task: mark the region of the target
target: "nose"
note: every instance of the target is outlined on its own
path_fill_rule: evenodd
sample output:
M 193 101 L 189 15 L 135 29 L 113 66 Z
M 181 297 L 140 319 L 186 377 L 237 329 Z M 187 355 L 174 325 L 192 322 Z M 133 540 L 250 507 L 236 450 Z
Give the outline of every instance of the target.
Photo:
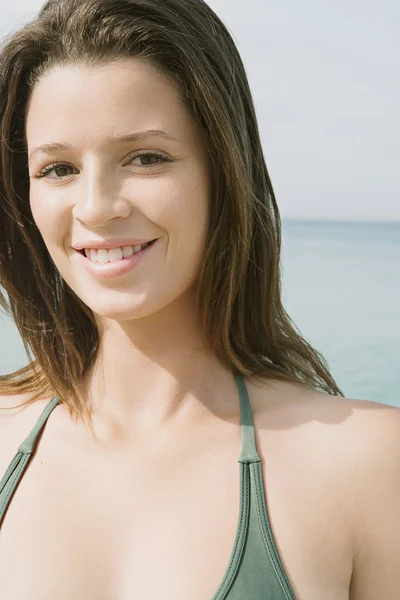
M 73 217 L 91 228 L 101 227 L 109 221 L 118 218 L 126 218 L 130 215 L 131 207 L 129 201 L 121 195 L 121 185 L 113 179 L 112 175 L 100 174 L 93 171 L 81 178 L 79 184 L 76 188 L 76 196 L 73 211 Z

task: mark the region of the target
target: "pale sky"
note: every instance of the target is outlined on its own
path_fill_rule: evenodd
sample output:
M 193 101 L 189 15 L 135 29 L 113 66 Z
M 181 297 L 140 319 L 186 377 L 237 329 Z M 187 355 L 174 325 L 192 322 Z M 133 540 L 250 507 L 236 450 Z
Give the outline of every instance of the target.
M 221 18 L 232 34 L 245 64 L 254 98 L 266 160 L 282 218 L 400 221 L 400 2 L 394 0 L 293 0 L 207 0 L 209 4 Z M 30 19 L 43 4 L 42 0 L 23 0 L 10 4 L 8 0 L 0 0 L 0 37 L 4 36 L 14 28 Z

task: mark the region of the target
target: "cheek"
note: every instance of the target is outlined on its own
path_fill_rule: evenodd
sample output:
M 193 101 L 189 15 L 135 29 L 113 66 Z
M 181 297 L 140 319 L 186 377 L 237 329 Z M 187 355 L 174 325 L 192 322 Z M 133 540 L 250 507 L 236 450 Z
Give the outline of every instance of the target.
M 34 221 L 39 229 L 41 230 L 40 221 L 41 223 L 41 216 L 44 212 L 44 210 L 43 203 L 40 203 L 39 197 L 31 190 L 29 199 L 30 203 L 30 207 Z
M 69 220 L 66 211 L 58 209 L 56 200 L 31 193 L 30 196 L 30 206 L 34 222 L 39 230 L 47 247 L 50 249 L 56 245 L 62 244 L 67 231 Z
M 187 236 L 194 243 L 196 242 L 195 235 L 197 237 L 207 225 L 209 216 L 209 193 L 206 186 L 206 182 L 201 174 L 188 170 L 184 177 L 177 182 L 170 183 L 159 197 L 159 201 L 155 200 L 154 196 L 149 205 L 149 219 L 153 214 L 155 220 L 159 219 L 159 224 L 165 227 L 166 231 L 175 234 L 182 238 Z
M 178 202 L 170 204 L 168 208 L 165 212 L 165 216 L 163 221 L 168 238 L 169 249 L 174 255 L 177 254 L 182 262 L 192 265 L 193 261 L 198 262 L 199 258 L 203 253 L 208 227 L 208 208 L 206 198 L 199 196 L 198 197 L 195 192 L 190 195 L 186 195 L 180 198 Z
M 186 277 L 200 260 L 204 250 L 205 239 L 208 228 L 208 198 L 203 182 L 196 181 L 196 177 L 190 177 L 189 170 L 182 178 L 165 181 L 158 181 L 158 187 L 150 185 L 139 194 L 135 193 L 137 211 L 154 226 L 151 230 L 155 232 L 162 232 L 165 239 L 165 246 L 167 266 L 170 277 L 171 273 L 170 268 L 174 270 L 179 262 L 179 269 L 184 271 Z M 131 214 L 133 231 L 134 229 L 135 214 Z
M 208 230 L 208 206 L 207 197 L 193 189 L 191 196 L 186 196 L 169 211 L 170 226 L 167 230 L 168 236 L 168 246 L 171 263 L 174 272 L 179 277 L 188 282 L 193 282 L 198 273 L 201 264 L 203 260 Z M 178 271 L 176 266 L 179 265 Z

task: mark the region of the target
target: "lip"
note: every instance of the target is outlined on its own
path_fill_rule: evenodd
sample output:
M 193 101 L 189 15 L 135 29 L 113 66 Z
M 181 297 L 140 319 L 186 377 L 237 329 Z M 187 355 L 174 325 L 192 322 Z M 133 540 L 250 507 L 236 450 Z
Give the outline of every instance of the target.
M 102 264 L 93 262 L 79 251 L 75 249 L 75 252 L 78 260 L 82 261 L 82 266 L 91 274 L 100 279 L 109 279 L 123 275 L 133 268 L 142 260 L 143 260 L 156 244 L 158 240 L 154 240 L 152 244 L 139 252 L 127 258 L 124 258 L 118 261 Z
M 96 249 L 106 249 L 119 248 L 125 246 L 129 246 L 142 245 L 154 240 L 150 238 L 145 239 L 119 238 L 121 239 L 113 238 L 115 239 L 101 240 L 86 240 L 72 246 L 73 250 Z

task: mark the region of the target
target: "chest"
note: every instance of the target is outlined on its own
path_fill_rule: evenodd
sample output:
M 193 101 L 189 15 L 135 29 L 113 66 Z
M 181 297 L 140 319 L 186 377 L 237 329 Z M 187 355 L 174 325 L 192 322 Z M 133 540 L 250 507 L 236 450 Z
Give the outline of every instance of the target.
M 99 458 L 47 453 L 45 447 L 39 447 L 24 475 L 9 507 L 0 532 L 0 578 L 2 595 L 10 600 L 79 600 L 130 600 L 134 598 L 188 600 L 211 600 L 225 575 L 232 552 L 239 518 L 240 487 L 238 461 L 241 440 L 234 439 L 210 452 L 189 454 L 186 458 L 157 460 L 116 455 Z M 263 471 L 269 516 L 278 551 L 298 600 L 348 600 L 348 543 L 334 500 L 310 477 L 305 479 L 290 471 L 290 467 L 272 454 Z

